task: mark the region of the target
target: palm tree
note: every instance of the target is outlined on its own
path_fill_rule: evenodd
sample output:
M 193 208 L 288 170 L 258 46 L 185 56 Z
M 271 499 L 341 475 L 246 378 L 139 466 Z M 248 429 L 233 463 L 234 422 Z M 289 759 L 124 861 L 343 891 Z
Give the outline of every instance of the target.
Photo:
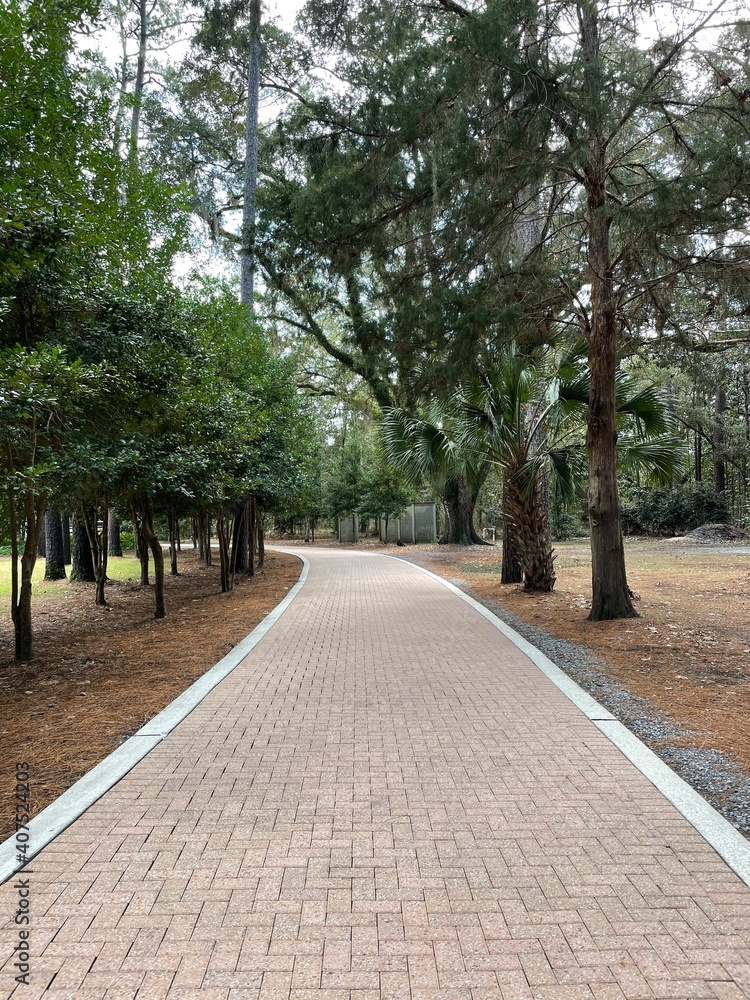
M 507 540 L 518 560 L 525 589 L 550 592 L 555 584 L 554 553 L 551 542 L 547 483 L 550 475 L 555 476 L 564 497 L 572 498 L 578 485 L 573 452 L 583 449 L 582 435 L 591 379 L 576 345 L 560 357 L 550 350 L 533 360 L 508 347 L 462 383 L 445 403 L 431 403 L 420 417 L 392 407 L 384 412 L 383 433 L 388 458 L 415 481 L 426 478 L 444 492 L 448 481 L 464 476 L 470 481 L 495 463 L 503 468 L 503 513 Z M 620 372 L 617 378 L 617 403 L 620 425 L 618 447 L 626 469 L 643 468 L 660 481 L 674 475 L 679 444 L 669 434 L 669 420 L 664 402 L 655 386 L 640 386 L 628 373 Z
M 582 432 L 590 391 L 590 374 L 578 345 L 574 345 L 559 358 L 550 350 L 536 360 L 521 356 L 512 345 L 458 388 L 455 398 L 463 428 L 463 444 L 504 467 L 503 513 L 521 566 L 524 585 L 528 590 L 551 591 L 555 584 L 554 553 L 551 543 L 547 476 L 555 475 L 563 497 L 571 498 L 576 492 L 576 463 L 571 461 L 574 451 L 583 448 Z M 671 481 L 679 462 L 680 444 L 670 433 L 671 425 L 666 404 L 655 385 L 641 385 L 632 375 L 622 370 L 616 376 L 616 400 L 618 419 L 618 452 L 621 468 L 631 471 L 641 469 L 658 482 Z
M 448 518 L 448 526 L 440 541 L 465 545 L 485 544 L 473 529 L 473 513 L 479 491 L 488 474 L 490 463 L 474 449 L 463 445 L 459 426 L 449 406 L 434 400 L 425 409 L 422 416 L 413 415 L 401 408 L 385 407 L 382 428 L 383 442 L 387 458 L 416 489 L 427 482 L 438 496 L 443 498 Z
M 573 485 L 565 448 L 550 448 L 550 442 L 559 444 L 567 423 L 573 423 L 573 411 L 561 405 L 559 393 L 560 379 L 551 379 L 547 364 L 528 360 L 510 347 L 492 363 L 461 384 L 454 397 L 461 423 L 463 444 L 503 468 L 503 515 L 507 538 L 517 557 L 525 589 L 550 592 L 555 584 L 554 553 L 551 543 L 547 481 L 550 464 L 567 494 Z

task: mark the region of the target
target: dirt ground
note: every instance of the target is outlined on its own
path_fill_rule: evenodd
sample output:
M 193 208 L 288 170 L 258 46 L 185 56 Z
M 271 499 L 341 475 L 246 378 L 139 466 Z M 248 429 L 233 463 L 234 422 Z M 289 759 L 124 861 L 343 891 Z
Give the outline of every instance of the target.
M 3 617 L 0 627 L 0 840 L 13 832 L 15 762 L 26 760 L 30 765 L 33 815 L 42 809 L 164 707 L 247 635 L 279 602 L 298 580 L 302 567 L 296 556 L 267 552 L 264 574 L 240 579 L 232 594 L 221 594 L 218 567 L 199 567 L 190 549 L 182 554 L 179 576 L 166 578 L 167 619 L 154 620 L 152 589 L 141 589 L 136 580 L 115 581 L 107 589 L 108 608 L 95 607 L 93 585 L 63 581 L 45 585 L 43 598 L 35 607 L 35 660 L 23 666 L 12 662 L 12 625 Z
M 529 594 L 519 585 L 499 584 L 500 548 L 433 547 L 422 553 L 422 563 L 441 575 L 466 581 L 477 600 L 492 599 L 530 624 L 538 626 L 554 636 L 589 647 L 624 688 L 648 700 L 687 729 L 696 731 L 693 744 L 702 748 L 715 748 L 750 771 L 750 556 L 746 549 L 690 547 L 680 542 L 627 539 L 626 555 L 630 588 L 639 594 L 637 619 L 595 623 L 586 621 L 591 598 L 589 541 L 557 543 L 557 583 L 552 594 Z

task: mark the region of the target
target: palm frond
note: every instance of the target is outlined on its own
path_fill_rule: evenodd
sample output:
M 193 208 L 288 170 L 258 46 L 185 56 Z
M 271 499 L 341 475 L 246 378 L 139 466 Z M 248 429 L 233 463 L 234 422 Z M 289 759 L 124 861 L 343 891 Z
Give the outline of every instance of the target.
M 684 470 L 684 451 L 683 444 L 679 439 L 666 435 L 648 440 L 623 436 L 619 438 L 617 444 L 618 462 L 622 471 L 632 473 L 638 472 L 646 474 L 654 485 L 670 485 Z
M 565 503 L 574 499 L 581 481 L 576 465 L 572 461 L 573 449 L 567 448 L 551 448 L 548 453 L 553 476 L 559 488 L 561 497 Z
M 616 402 L 618 415 L 630 415 L 635 418 L 642 433 L 647 436 L 651 437 L 668 433 L 671 429 L 668 405 L 658 387 L 652 384 L 641 386 L 627 373 L 619 373 L 616 377 Z

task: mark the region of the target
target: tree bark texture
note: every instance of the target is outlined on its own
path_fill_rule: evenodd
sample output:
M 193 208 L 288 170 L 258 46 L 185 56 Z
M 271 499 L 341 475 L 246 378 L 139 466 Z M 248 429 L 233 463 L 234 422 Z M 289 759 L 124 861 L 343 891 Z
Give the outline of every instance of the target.
M 150 497 L 145 497 L 142 509 L 142 525 L 143 539 L 150 549 L 153 557 L 154 567 L 155 618 L 162 619 L 166 617 L 165 600 L 165 579 L 164 556 L 161 544 L 155 534 L 153 526 L 153 503 Z
M 9 487 L 8 492 L 9 501 L 12 557 L 12 590 L 11 613 L 14 629 L 15 660 L 25 663 L 33 658 L 33 625 L 31 608 L 33 571 L 36 563 L 39 540 L 43 525 L 45 502 L 45 496 L 34 492 L 31 482 L 27 480 L 25 492 L 25 507 L 26 535 L 24 547 L 19 563 L 18 537 L 19 525 L 13 489 Z
M 131 122 L 131 128 L 129 156 L 131 166 L 135 167 L 138 163 L 138 143 L 145 77 L 148 36 L 148 5 L 147 0 L 137 0 L 138 22 L 138 52 L 133 97 L 133 112 Z
M 45 580 L 56 580 L 66 578 L 63 538 L 62 520 L 59 511 L 53 508 L 47 508 L 44 519 L 46 542 L 46 553 Z
M 247 560 L 247 575 L 251 577 L 255 576 L 255 553 L 257 505 L 254 497 L 251 497 L 248 507 L 248 537 Z
M 249 0 L 249 54 L 247 76 L 247 87 L 243 219 L 243 246 L 241 260 L 241 300 L 252 316 L 253 304 L 255 263 L 255 211 L 258 165 L 258 124 L 260 45 L 260 0 Z
M 82 505 L 81 512 L 85 525 L 91 551 L 94 568 L 96 587 L 96 594 L 95 601 L 98 606 L 106 606 L 105 588 L 107 579 L 108 537 L 109 515 L 108 502 L 105 495 L 101 509 L 102 530 L 100 534 L 98 529 L 99 515 L 99 506 L 95 504 L 90 506 Z
M 70 536 L 71 532 L 70 517 L 68 513 L 62 513 L 61 517 L 63 552 L 63 557 L 65 565 L 71 565 L 71 540 Z
M 258 507 L 256 510 L 256 527 L 257 541 L 258 569 L 262 572 L 264 568 L 265 558 L 264 530 L 262 513 Z
M 221 587 L 223 594 L 233 590 L 233 580 L 232 565 L 229 540 L 229 536 L 232 531 L 231 521 L 227 521 L 224 511 L 220 510 L 216 523 L 216 532 L 219 546 Z
M 478 493 L 471 489 L 464 479 L 457 479 L 450 482 L 445 491 L 443 498 L 447 519 L 446 531 L 440 539 L 440 544 L 457 544 L 466 546 L 476 544 L 485 545 L 484 540 L 475 532 L 473 520 Z
M 247 574 L 248 561 L 249 533 L 248 529 L 249 515 L 249 501 L 245 500 L 235 506 L 235 539 L 232 546 L 235 572 Z
M 123 557 L 121 538 L 121 528 L 119 520 L 114 512 L 111 509 L 109 513 L 108 538 L 108 555 L 115 557 Z
M 205 563 L 205 517 L 202 512 L 197 515 L 194 522 L 197 544 L 196 556 L 198 560 Z M 193 548 L 196 548 L 195 543 Z
M 212 566 L 212 550 L 211 546 L 212 530 L 211 518 L 210 515 L 206 515 L 204 526 L 205 530 L 204 547 L 204 565 L 208 567 Z
M 589 119 L 587 158 L 583 168 L 587 203 L 588 244 L 588 265 L 591 284 L 591 319 L 588 340 L 590 387 L 586 440 L 589 470 L 588 493 L 588 510 L 591 534 L 593 600 L 589 620 L 595 621 L 637 616 L 627 583 L 617 480 L 615 375 L 617 347 L 613 271 L 610 246 L 612 217 L 606 187 L 607 177 L 606 142 L 593 109 Z M 595 108 L 605 98 L 598 90 L 599 26 L 595 0 L 582 0 L 579 6 L 580 28 L 584 60 L 584 85 Z
M 723 386 L 719 384 L 715 398 L 715 412 L 716 422 L 713 445 L 714 482 L 716 493 L 724 493 L 726 489 L 726 465 L 724 452 L 725 442 L 725 433 L 724 426 L 726 407 L 726 393 Z
M 517 550 L 513 531 L 509 519 L 506 513 L 507 473 L 503 483 L 503 528 L 502 551 L 501 584 L 511 584 L 523 582 L 523 573 Z
M 74 512 L 71 520 L 73 537 L 72 548 L 72 566 L 70 580 L 81 582 L 95 582 L 96 578 L 91 548 L 85 526 L 78 512 Z
M 522 572 L 524 588 L 533 591 L 550 592 L 554 587 L 556 576 L 553 565 L 555 557 L 550 541 L 548 510 L 543 493 L 546 485 L 536 477 L 532 491 L 525 491 L 526 482 L 521 469 L 507 469 L 503 495 L 505 520 L 509 525 L 509 532 L 512 537 L 512 547 L 518 558 Z
M 168 522 L 169 536 L 170 566 L 170 575 L 174 576 L 178 576 L 177 545 L 177 518 L 173 511 L 169 511 L 167 515 Z

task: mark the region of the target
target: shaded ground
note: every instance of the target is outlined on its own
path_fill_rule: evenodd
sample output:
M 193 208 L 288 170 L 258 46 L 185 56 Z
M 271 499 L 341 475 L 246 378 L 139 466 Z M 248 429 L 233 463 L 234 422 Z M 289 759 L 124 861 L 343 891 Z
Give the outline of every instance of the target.
M 597 623 L 586 622 L 590 599 L 590 558 L 587 540 L 556 545 L 558 581 L 553 594 L 530 595 L 519 586 L 499 584 L 499 548 L 432 547 L 408 552 L 408 557 L 463 586 L 523 634 L 619 718 L 744 832 L 750 835 L 750 561 L 743 551 L 688 548 L 675 543 L 628 539 L 627 548 L 629 585 L 639 594 L 639 619 Z
M 153 592 L 140 588 L 135 580 L 116 580 L 107 590 L 108 608 L 95 607 L 93 585 L 59 582 L 42 586 L 35 607 L 35 661 L 21 666 L 12 662 L 12 629 L 5 618 L 0 625 L 0 839 L 13 832 L 15 761 L 28 760 L 32 779 L 34 815 L 170 702 L 252 630 L 297 581 L 302 567 L 294 556 L 269 552 L 263 576 L 240 579 L 233 593 L 221 595 L 218 567 L 207 568 L 197 565 L 191 550 L 183 553 L 179 578 L 167 578 L 167 619 L 158 622 L 153 617 Z M 113 559 L 113 572 L 123 576 L 128 564 Z

